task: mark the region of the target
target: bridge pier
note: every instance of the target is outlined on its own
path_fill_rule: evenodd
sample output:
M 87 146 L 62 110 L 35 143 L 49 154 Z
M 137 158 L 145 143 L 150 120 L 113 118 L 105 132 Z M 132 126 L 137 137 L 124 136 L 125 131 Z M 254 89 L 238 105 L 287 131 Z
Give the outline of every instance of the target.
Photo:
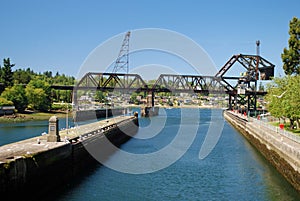
M 151 91 L 151 94 L 148 94 L 146 100 L 146 104 L 145 106 L 141 108 L 141 116 L 147 117 L 152 116 L 157 116 L 159 111 L 159 107 L 154 107 L 155 103 L 154 98 L 155 98 L 154 91 Z

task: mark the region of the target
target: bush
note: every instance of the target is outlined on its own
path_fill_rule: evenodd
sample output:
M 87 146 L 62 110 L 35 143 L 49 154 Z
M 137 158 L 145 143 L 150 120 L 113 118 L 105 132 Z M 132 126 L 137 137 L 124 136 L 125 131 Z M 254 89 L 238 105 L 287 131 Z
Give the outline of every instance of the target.
M 13 102 L 6 99 L 2 97 L 0 97 L 0 106 L 13 106 L 14 105 Z

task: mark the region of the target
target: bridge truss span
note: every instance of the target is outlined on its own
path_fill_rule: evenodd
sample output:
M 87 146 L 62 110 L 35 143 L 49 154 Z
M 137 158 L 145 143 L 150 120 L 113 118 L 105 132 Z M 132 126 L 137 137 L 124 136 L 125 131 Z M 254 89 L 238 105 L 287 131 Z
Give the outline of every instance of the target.
M 250 111 L 248 110 L 256 111 L 257 99 L 257 95 L 264 95 L 265 92 L 257 90 L 257 80 L 270 80 L 274 75 L 274 65 L 259 55 L 249 55 L 239 54 L 237 55 L 233 55 L 217 73 L 215 76 L 195 75 L 163 74 L 160 75 L 154 83 L 150 84 L 143 80 L 141 76 L 137 74 L 119 73 L 114 72 L 110 73 L 102 73 L 90 72 L 84 75 L 78 82 L 74 88 L 74 102 L 77 102 L 77 90 L 114 91 L 127 92 L 144 92 L 152 95 L 152 107 L 154 103 L 154 93 L 162 92 L 181 93 L 200 93 L 205 95 L 212 94 L 229 94 L 229 108 L 246 108 L 245 110 Z M 238 75 L 240 76 L 227 76 L 229 68 L 231 68 L 236 64 L 241 65 L 245 71 Z
M 161 74 L 154 84 L 151 88 L 152 91 L 156 91 L 159 92 L 161 91 L 177 93 L 183 92 L 196 93 L 208 94 L 209 93 L 224 93 L 227 91 L 223 84 L 221 82 L 221 78 L 219 78 L 212 76 L 189 75 L 187 75 L 165 74 Z
M 105 91 L 124 91 L 122 90 L 131 91 L 141 91 L 148 90 L 147 85 L 140 75 L 136 74 L 113 73 L 102 73 L 88 72 L 90 73 L 85 74 L 77 84 L 76 87 L 78 90 L 83 89 L 93 89 Z

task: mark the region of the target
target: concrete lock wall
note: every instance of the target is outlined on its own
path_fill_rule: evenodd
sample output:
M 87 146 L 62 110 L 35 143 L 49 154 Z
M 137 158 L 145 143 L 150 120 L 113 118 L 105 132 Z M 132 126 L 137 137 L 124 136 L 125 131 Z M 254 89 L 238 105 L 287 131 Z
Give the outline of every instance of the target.
M 49 143 L 57 143 L 56 147 L 45 151 L 7 158 L 5 162 L 0 162 L 0 192 L 3 197 L 7 197 L 11 200 L 18 198 L 28 198 L 33 199 L 47 193 L 51 193 L 51 190 L 59 187 L 67 183 L 71 177 L 76 176 L 86 168 L 93 164 L 98 163 L 88 152 L 84 146 L 98 146 L 103 147 L 103 142 L 101 142 L 99 135 L 104 135 L 113 143 L 118 146 L 130 139 L 130 136 L 126 135 L 128 131 L 132 136 L 137 132 L 138 128 L 138 117 L 131 117 L 119 122 L 110 124 L 109 128 L 105 128 L 103 132 L 99 133 L 95 132 L 81 134 L 85 135 L 84 139 L 79 140 L 79 136 L 68 140 L 72 143 L 58 142 L 46 142 Z M 132 126 L 133 122 L 137 126 Z
M 79 110 L 75 112 L 74 113 L 74 120 L 77 121 L 82 121 L 94 119 L 101 118 L 110 117 L 114 115 L 121 115 L 125 113 L 126 114 L 128 109 L 126 108 L 107 108 L 109 109 L 101 108 L 103 109 L 89 110 Z
M 262 127 L 259 121 L 248 121 L 248 119 L 240 116 L 229 111 L 225 111 L 224 114 L 225 119 L 237 129 L 251 144 L 255 146 L 260 153 L 277 169 L 298 192 L 300 192 L 300 145 L 299 143 L 289 139 L 277 132 L 266 127 Z

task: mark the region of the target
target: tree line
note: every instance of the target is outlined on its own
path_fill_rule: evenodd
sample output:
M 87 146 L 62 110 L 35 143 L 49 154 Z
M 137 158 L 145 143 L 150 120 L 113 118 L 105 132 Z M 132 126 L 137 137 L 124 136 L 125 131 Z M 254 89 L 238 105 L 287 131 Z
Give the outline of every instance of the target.
M 289 33 L 288 48 L 284 48 L 283 52 L 281 56 L 283 64 L 283 69 L 286 75 L 285 77 L 279 78 L 275 78 L 272 83 L 268 85 L 267 91 L 268 93 L 266 97 L 267 104 L 267 108 L 271 115 L 278 118 L 289 119 L 291 129 L 295 128 L 300 128 L 300 20 L 295 17 L 289 22 Z
M 3 66 L 0 64 L 0 106 L 9 106 L 14 105 L 18 112 L 24 112 L 26 109 L 42 111 L 49 111 L 52 107 L 52 102 L 61 102 L 63 101 L 68 103 L 71 102 L 72 96 L 70 91 L 55 90 L 50 87 L 52 85 L 74 85 L 75 78 L 64 74 L 59 74 L 58 71 L 55 75 L 50 71 L 46 71 L 42 73 L 37 73 L 29 68 L 25 69 L 17 69 L 13 71 L 15 64 L 11 64 L 9 57 L 8 58 L 3 59 Z

